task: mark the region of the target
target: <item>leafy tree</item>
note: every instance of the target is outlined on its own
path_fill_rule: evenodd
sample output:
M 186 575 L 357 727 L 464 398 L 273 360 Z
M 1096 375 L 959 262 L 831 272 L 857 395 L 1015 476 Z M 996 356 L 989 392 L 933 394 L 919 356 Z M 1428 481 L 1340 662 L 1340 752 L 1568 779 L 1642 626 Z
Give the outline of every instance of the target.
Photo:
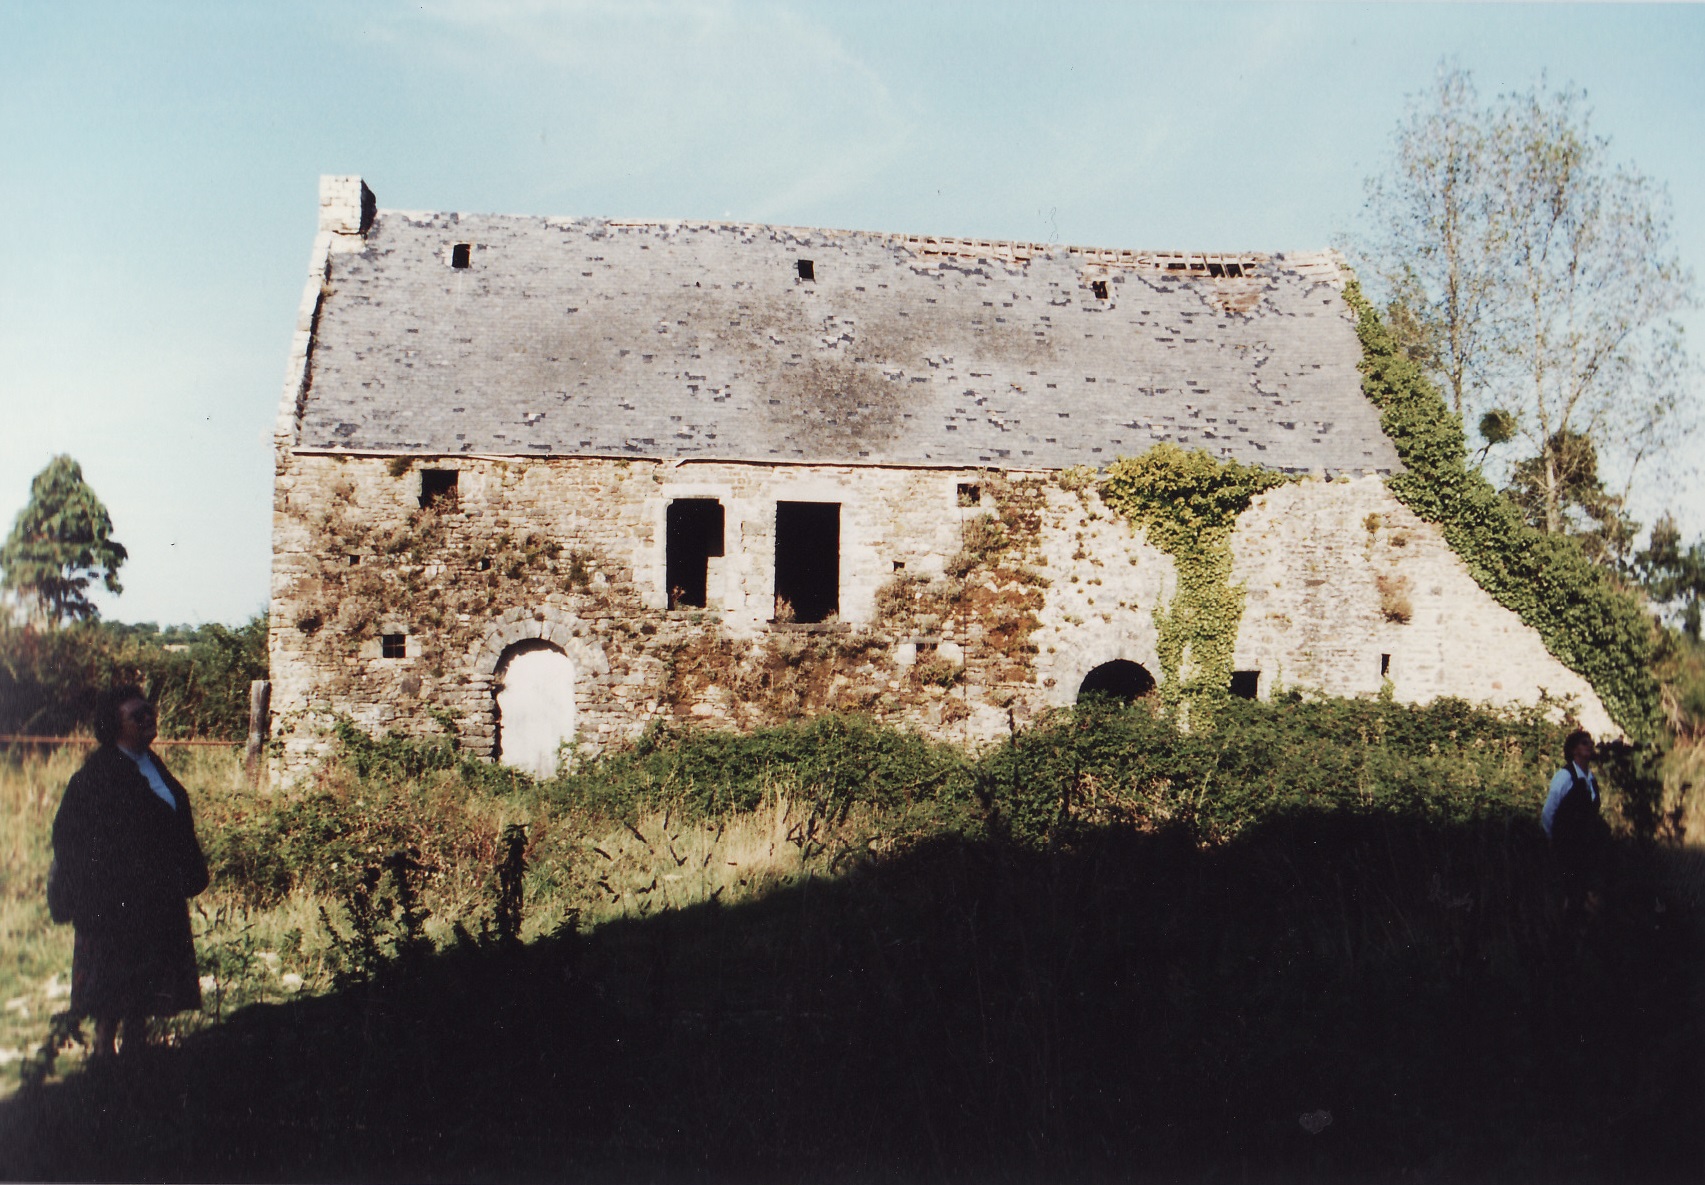
M 1549 440 L 1544 454 L 1516 463 L 1504 492 L 1517 505 L 1530 525 L 1542 530 L 1547 529 L 1547 465 L 1555 475 L 1568 532 L 1578 537 L 1588 556 L 1604 566 L 1615 567 L 1625 559 L 1640 526 L 1626 514 L 1623 497 L 1605 490 L 1599 475 L 1597 450 L 1588 436 L 1562 431 Z M 1483 422 L 1482 434 L 1490 437 Z
M 1705 542 L 1697 541 L 1684 550 L 1681 543 L 1681 533 L 1673 517 L 1666 515 L 1652 527 L 1647 548 L 1635 556 L 1635 566 L 1655 603 L 1672 607 L 1678 612 L 1683 631 L 1697 643 L 1701 638 L 1701 608 L 1705 598 Z
M 1396 131 L 1393 171 L 1367 180 L 1367 208 L 1375 223 L 1374 239 L 1364 251 L 1389 293 L 1385 318 L 1400 350 L 1440 381 L 1459 419 L 1468 420 L 1489 352 L 1490 311 L 1495 299 L 1494 236 L 1496 228 L 1490 207 L 1486 165 L 1487 137 L 1472 80 L 1465 70 L 1441 66 L 1432 94 L 1412 99 L 1406 118 Z
M 32 481 L 30 501 L 20 513 L 0 553 L 0 587 L 23 603 L 32 619 L 52 626 L 97 618 L 98 610 L 85 593 L 96 579 L 115 595 L 123 591 L 116 574 L 128 556 L 124 546 L 111 538 L 112 524 L 107 510 L 84 479 L 79 465 L 70 455 L 57 455 Z
M 1609 158 L 1609 140 L 1592 132 L 1583 91 L 1537 87 L 1481 105 L 1468 71 L 1446 65 L 1431 92 L 1415 98 L 1397 131 L 1392 168 L 1367 184 L 1367 208 L 1374 229 L 1360 252 L 1386 291 L 1388 316 L 1398 348 L 1440 382 L 1460 420 L 1492 428 L 1486 443 L 1519 438 L 1533 457 L 1521 480 L 1536 495 L 1537 523 L 1552 534 L 1571 531 L 1571 459 L 1564 452 L 1585 439 L 1599 457 L 1610 453 L 1630 483 L 1637 465 L 1677 441 L 1677 421 L 1686 406 L 1691 369 L 1673 313 L 1692 304 L 1692 278 L 1673 251 L 1668 196 L 1657 182 Z M 1487 419 L 1485 413 L 1500 409 L 1510 418 Z

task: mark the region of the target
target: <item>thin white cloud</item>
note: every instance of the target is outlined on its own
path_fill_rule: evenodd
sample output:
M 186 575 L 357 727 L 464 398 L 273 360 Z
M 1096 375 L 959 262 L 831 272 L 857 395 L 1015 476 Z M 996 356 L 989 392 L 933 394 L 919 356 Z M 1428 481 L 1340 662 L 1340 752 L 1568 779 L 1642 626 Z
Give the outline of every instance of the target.
M 725 207 L 734 194 L 742 202 L 736 216 L 760 219 L 797 219 L 873 181 L 907 149 L 914 123 L 877 71 L 823 25 L 788 9 L 738 9 L 707 3 L 565 4 L 439 0 L 378 27 L 374 34 L 397 54 L 423 56 L 464 80 L 482 81 L 513 110 L 518 126 L 532 128 L 577 189 L 625 184 L 703 195 L 703 210 Z M 672 211 L 600 211 L 633 215 L 701 212 L 684 208 Z

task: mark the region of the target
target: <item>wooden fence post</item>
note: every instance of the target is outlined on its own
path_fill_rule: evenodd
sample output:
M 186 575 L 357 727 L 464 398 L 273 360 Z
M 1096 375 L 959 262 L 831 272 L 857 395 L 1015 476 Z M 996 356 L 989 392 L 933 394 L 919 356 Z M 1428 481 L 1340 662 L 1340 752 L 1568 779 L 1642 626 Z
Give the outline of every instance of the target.
M 257 774 L 265 748 L 268 732 L 271 683 L 266 680 L 251 681 L 250 692 L 250 717 L 245 758 L 245 768 L 251 779 Z

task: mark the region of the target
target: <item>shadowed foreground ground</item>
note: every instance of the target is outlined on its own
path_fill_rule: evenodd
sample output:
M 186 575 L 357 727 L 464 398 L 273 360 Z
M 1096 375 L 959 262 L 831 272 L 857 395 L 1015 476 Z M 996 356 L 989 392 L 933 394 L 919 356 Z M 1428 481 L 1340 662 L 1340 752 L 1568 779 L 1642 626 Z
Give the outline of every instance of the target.
M 1684 907 L 1652 908 L 1655 883 L 1633 875 L 1582 941 L 1565 933 L 1546 894 L 1544 856 L 1527 827 L 1444 830 L 1399 820 L 1333 818 L 1270 825 L 1210 852 L 1164 836 L 1099 831 L 1051 853 L 949 838 L 736 908 L 699 907 L 506 950 L 487 944 L 434 955 L 332 997 L 250 1009 L 174 1050 L 23 1093 L 0 1109 L 0 1172 L 12 1178 L 249 1180 L 597 1179 L 863 1180 L 1322 1179 L 1674 1180 L 1705 1172 L 1698 923 Z

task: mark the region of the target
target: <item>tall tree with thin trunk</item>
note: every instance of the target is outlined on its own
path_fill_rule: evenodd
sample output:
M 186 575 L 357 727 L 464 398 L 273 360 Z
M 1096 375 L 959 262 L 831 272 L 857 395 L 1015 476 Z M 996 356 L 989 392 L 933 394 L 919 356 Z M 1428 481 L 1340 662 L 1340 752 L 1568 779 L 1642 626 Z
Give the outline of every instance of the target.
M 1678 443 L 1698 381 L 1673 314 L 1692 303 L 1692 278 L 1673 248 L 1667 193 L 1632 166 L 1611 161 L 1609 140 L 1592 132 L 1584 92 L 1567 87 L 1551 93 L 1544 84 L 1481 105 L 1468 72 L 1446 64 L 1431 91 L 1415 98 L 1396 134 L 1390 170 L 1368 182 L 1367 207 L 1373 233 L 1357 246 L 1366 270 L 1385 288 L 1389 311 L 1411 355 L 1440 381 L 1464 422 L 1494 423 L 1529 449 L 1525 481 L 1537 504 L 1536 521 L 1553 534 L 1578 529 L 1566 452 L 1584 441 L 1621 476 L 1624 499 L 1638 467 Z
M 1524 94 L 1503 97 L 1491 115 L 1489 168 L 1503 248 L 1504 287 L 1492 332 L 1500 386 L 1507 390 L 1520 432 L 1542 464 L 1545 526 L 1551 534 L 1565 531 L 1569 476 L 1565 442 L 1571 437 L 1590 439 L 1604 452 L 1627 453 L 1656 438 L 1658 424 L 1674 415 L 1678 393 L 1670 384 L 1649 385 L 1652 371 L 1669 369 L 1665 356 L 1681 350 L 1680 332 L 1668 318 L 1691 301 L 1691 277 L 1673 251 L 1667 195 L 1658 184 L 1630 167 L 1608 162 L 1609 140 L 1592 134 L 1583 92 L 1567 89 L 1548 95 L 1536 88 Z
M 1464 69 L 1442 64 L 1431 93 L 1414 98 L 1394 137 L 1394 158 L 1390 171 L 1367 181 L 1367 207 L 1374 221 L 1373 239 L 1362 252 L 1387 290 L 1389 319 L 1409 355 L 1439 378 L 1459 419 L 1479 409 L 1491 325 L 1488 313 L 1495 296 L 1499 222 L 1495 215 L 1487 165 L 1488 135 L 1471 76 Z
M 79 464 L 68 455 L 58 455 L 33 479 L 30 498 L 0 550 L 0 588 L 11 594 L 35 623 L 54 626 L 70 620 L 86 620 L 98 617 L 98 609 L 86 596 L 90 585 L 98 580 L 114 595 L 123 591 L 116 575 L 128 556 L 124 546 L 111 538 L 112 524 L 107 510 L 84 479 Z

